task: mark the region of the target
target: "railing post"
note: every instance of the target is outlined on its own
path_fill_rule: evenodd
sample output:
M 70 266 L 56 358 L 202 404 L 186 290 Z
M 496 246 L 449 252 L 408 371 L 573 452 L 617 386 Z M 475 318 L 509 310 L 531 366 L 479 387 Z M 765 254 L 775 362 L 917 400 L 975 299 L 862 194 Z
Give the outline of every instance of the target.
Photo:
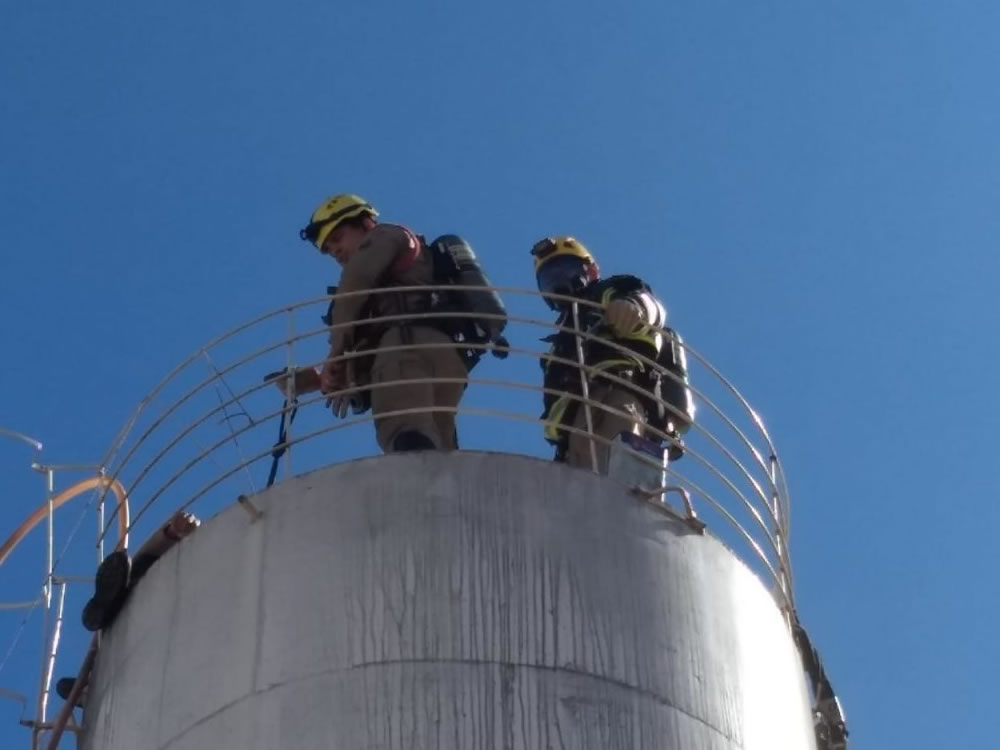
M 97 565 L 100 566 L 104 558 L 104 534 L 105 512 L 105 499 L 107 492 L 106 486 L 100 493 L 97 505 L 97 530 L 98 534 L 97 555 Z M 99 475 L 104 481 L 106 478 L 106 471 L 104 466 L 99 467 Z
M 572 309 L 574 328 L 574 334 L 581 385 L 581 392 L 585 416 L 593 472 L 599 473 L 599 469 L 595 442 L 593 438 L 593 419 L 590 405 L 589 386 L 587 375 L 585 370 L 584 355 L 580 334 L 579 311 L 578 303 L 574 300 L 572 304 Z
M 55 621 L 51 637 L 46 644 L 47 657 L 43 664 L 43 671 L 40 689 L 40 710 L 37 717 L 37 723 L 44 724 L 47 720 L 47 714 L 48 700 L 51 689 L 51 682 L 60 641 L 64 610 L 66 584 L 63 580 L 56 584 L 60 587 Z
M 285 412 L 281 418 L 284 422 L 285 434 L 284 470 L 286 479 L 292 476 L 292 453 L 290 444 L 292 439 L 292 420 L 288 409 L 294 408 L 293 404 L 296 397 L 295 388 L 295 372 L 296 368 L 294 350 L 295 327 L 294 308 L 288 308 L 287 360 L 286 364 L 288 377 L 285 378 L 286 394 Z
M 36 463 L 32 467 L 45 474 L 47 507 L 46 524 L 46 541 L 45 574 L 43 589 L 41 680 L 36 707 L 32 738 L 33 750 L 38 747 L 42 730 L 40 726 L 46 722 L 47 696 L 45 689 L 45 674 L 49 659 L 49 623 L 52 594 L 52 582 L 54 563 L 54 507 L 53 503 L 54 485 L 54 471 L 52 467 L 47 467 Z
M 47 518 L 46 523 L 46 566 L 45 591 L 45 602 L 46 610 L 50 609 L 52 589 L 52 577 L 54 565 L 54 507 L 53 503 L 54 487 L 54 470 L 50 467 L 40 467 L 45 471 L 46 479 Z
M 781 511 L 780 498 L 777 489 L 777 456 L 772 453 L 769 457 L 769 467 L 768 471 L 771 494 L 771 508 L 775 523 L 775 545 L 778 557 L 779 586 L 789 609 L 793 606 L 787 554 L 783 532 L 784 520 Z

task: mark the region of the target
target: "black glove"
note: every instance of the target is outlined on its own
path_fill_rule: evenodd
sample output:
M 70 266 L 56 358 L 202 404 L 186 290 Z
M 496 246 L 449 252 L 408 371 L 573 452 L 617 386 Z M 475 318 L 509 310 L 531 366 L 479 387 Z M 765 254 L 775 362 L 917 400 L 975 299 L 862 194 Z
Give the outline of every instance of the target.
M 510 345 L 508 340 L 502 335 L 495 339 L 493 348 L 490 349 L 493 356 L 499 359 L 506 359 L 509 355 L 509 349 Z M 500 349 L 495 347 L 503 347 Z

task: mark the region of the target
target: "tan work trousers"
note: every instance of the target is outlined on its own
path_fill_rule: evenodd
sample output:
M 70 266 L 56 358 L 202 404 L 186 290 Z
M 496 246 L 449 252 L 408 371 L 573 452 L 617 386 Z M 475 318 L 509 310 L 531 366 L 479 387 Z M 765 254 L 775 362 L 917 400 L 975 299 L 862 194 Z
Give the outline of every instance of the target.
M 467 381 L 467 373 L 464 363 L 454 347 L 442 347 L 386 351 L 380 349 L 408 344 L 414 345 L 454 343 L 451 337 L 436 329 L 423 326 L 391 327 L 382 337 L 373 364 L 371 377 L 374 385 L 396 381 L 413 381 L 372 389 L 372 406 L 378 445 L 386 452 L 391 452 L 393 440 L 400 432 L 414 430 L 426 435 L 438 449 L 451 450 L 456 448 L 454 411 L 426 411 L 382 417 L 384 413 L 407 409 L 428 409 L 432 407 L 457 408 Z M 453 382 L 426 382 L 433 378 L 451 378 Z
M 590 408 L 594 434 L 609 440 L 626 431 L 640 436 L 647 416 L 640 395 L 617 384 L 597 381 L 590 384 L 589 393 L 590 399 L 627 414 L 623 416 L 611 413 L 595 406 Z M 609 458 L 609 446 L 602 441 L 590 439 L 586 434 L 570 433 L 566 455 L 566 464 L 583 468 L 593 469 L 590 443 L 594 444 L 598 473 L 607 474 Z M 578 405 L 572 426 L 587 433 L 587 420 L 585 404 Z

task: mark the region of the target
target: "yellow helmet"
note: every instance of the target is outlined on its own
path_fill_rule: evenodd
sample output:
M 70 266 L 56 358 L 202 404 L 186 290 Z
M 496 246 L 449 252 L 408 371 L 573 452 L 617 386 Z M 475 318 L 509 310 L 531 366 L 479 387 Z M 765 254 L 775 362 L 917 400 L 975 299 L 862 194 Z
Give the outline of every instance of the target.
M 338 194 L 328 199 L 313 212 L 309 223 L 304 229 L 300 230 L 300 238 L 315 245 L 318 249 L 322 249 L 323 243 L 332 231 L 343 221 L 363 215 L 378 216 L 378 212 L 364 199 L 357 195 L 351 194 Z
M 542 265 L 553 258 L 560 256 L 571 256 L 579 258 L 586 262 L 596 265 L 596 261 L 583 244 L 571 236 L 545 237 L 533 246 L 531 252 L 534 257 L 534 266 L 536 274 Z

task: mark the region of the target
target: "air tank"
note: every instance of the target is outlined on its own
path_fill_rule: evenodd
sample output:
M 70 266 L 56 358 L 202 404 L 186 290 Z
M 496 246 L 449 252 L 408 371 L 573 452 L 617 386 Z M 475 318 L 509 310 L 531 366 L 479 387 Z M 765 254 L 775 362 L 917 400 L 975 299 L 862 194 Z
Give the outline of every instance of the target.
M 250 498 L 259 518 L 234 503 L 165 555 L 146 575 L 104 638 L 89 690 L 81 747 L 87 750 L 284 750 L 327 748 L 484 750 L 558 748 L 698 750 L 812 750 L 815 746 L 807 688 L 787 622 L 770 591 L 726 546 L 607 477 L 534 458 L 504 454 L 423 452 L 357 460 L 287 480 Z
M 483 330 L 485 340 L 495 342 L 499 339 L 506 325 L 506 308 L 496 290 L 491 285 L 470 244 L 459 235 L 447 234 L 435 238 L 430 245 L 440 247 L 455 265 L 450 276 L 455 284 L 464 287 L 482 287 L 482 291 L 466 289 L 456 292 L 464 301 L 461 307 L 469 312 L 476 326 Z

